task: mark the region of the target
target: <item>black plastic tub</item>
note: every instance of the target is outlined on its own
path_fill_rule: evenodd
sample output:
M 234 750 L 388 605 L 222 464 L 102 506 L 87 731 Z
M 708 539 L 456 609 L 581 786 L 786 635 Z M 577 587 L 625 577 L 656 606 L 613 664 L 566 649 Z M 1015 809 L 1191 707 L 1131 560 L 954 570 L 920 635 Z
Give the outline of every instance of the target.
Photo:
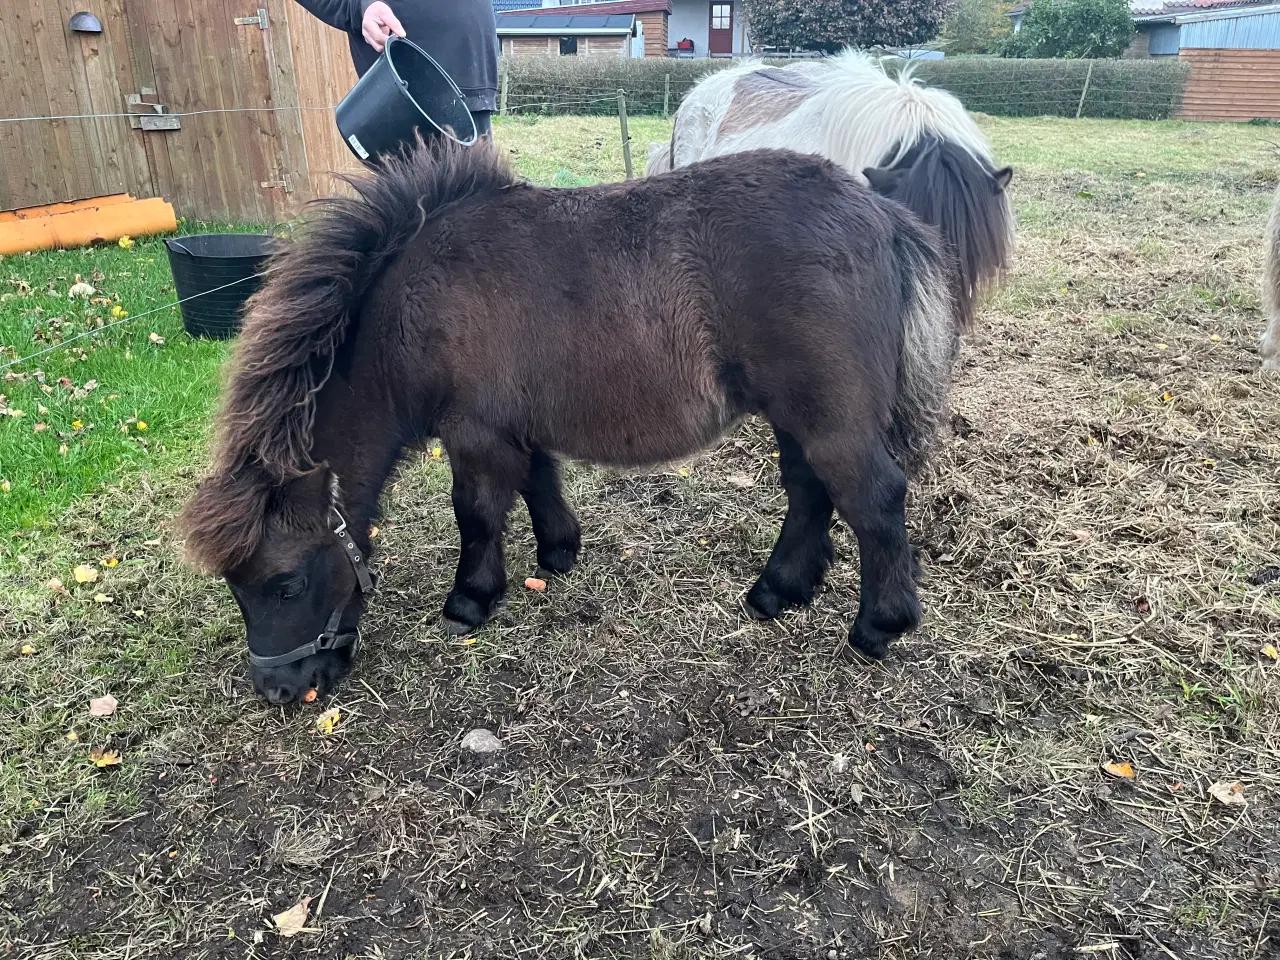
M 472 145 L 478 139 L 475 125 L 461 92 L 451 77 L 422 49 L 408 40 L 391 37 L 381 55 L 336 108 L 336 122 L 343 139 L 356 156 L 368 165 L 375 167 L 380 155 L 397 153 L 404 146 L 412 143 L 417 132 L 426 140 L 447 137 L 465 145 Z
M 273 236 L 256 234 L 206 234 L 165 240 L 185 328 L 192 337 L 227 339 L 234 337 L 240 329 L 244 303 L 262 284 L 261 274 L 271 256 L 279 250 L 283 241 Z

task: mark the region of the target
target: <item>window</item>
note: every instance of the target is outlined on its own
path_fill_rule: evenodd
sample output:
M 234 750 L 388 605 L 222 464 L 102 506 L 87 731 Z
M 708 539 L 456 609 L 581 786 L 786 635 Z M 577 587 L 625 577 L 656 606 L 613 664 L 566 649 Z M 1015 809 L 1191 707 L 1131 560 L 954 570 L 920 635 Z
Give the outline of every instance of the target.
M 727 30 L 731 29 L 732 23 L 732 3 L 711 3 L 711 29 L 718 30 Z
M 559 41 L 559 54 L 562 56 L 570 56 L 577 55 L 578 51 L 578 39 L 575 37 L 562 37 Z

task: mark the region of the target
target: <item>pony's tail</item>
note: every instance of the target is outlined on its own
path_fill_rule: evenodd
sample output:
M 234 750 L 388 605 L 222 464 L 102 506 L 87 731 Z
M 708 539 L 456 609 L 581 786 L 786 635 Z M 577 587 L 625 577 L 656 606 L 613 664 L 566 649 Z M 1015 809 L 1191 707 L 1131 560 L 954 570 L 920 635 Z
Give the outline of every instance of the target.
M 1269 323 L 1260 343 L 1260 351 L 1263 369 L 1280 373 L 1280 188 L 1275 195 L 1267 230 L 1264 273 L 1262 283 L 1262 299 L 1264 311 L 1269 318 Z
M 891 454 L 909 476 L 918 473 L 928 459 L 939 426 L 945 414 L 952 369 L 959 347 L 958 307 L 954 300 L 955 266 L 936 231 L 910 216 L 899 221 L 895 232 L 894 245 L 902 293 L 901 350 L 898 365 L 896 394 L 892 407 L 888 441 Z

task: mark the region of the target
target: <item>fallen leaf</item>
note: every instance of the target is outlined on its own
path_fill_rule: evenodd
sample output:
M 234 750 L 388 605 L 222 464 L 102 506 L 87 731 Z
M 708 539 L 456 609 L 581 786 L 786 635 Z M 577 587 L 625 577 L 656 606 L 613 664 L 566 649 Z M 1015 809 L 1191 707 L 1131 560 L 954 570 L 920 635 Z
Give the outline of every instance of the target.
M 123 249 L 131 249 L 135 244 L 134 240 L 127 235 L 126 235 L 119 238 L 118 242 L 118 246 Z
M 432 459 L 439 460 L 442 458 L 443 452 L 442 447 L 436 446 L 430 451 L 430 455 Z
M 1163 343 L 1156 344 L 1157 349 L 1161 351 L 1165 351 L 1168 349 L 1168 345 Z
M 1127 761 L 1122 762 L 1109 762 L 1103 765 L 1103 769 L 1108 773 L 1115 777 L 1122 779 L 1134 779 L 1136 775 L 1131 763 Z
M 38 433 L 42 433 L 48 429 L 48 425 L 43 422 L 38 422 L 33 425 L 33 432 Z
M 754 486 L 754 479 L 744 474 L 731 474 L 726 479 L 729 484 L 739 489 L 745 489 Z
M 1215 799 L 1226 805 L 1233 806 L 1244 806 L 1248 804 L 1244 794 L 1244 785 L 1238 782 L 1231 782 L 1223 781 L 1211 785 L 1208 789 L 1209 794 Z
M 680 477 L 690 477 L 690 469 L 687 467 L 680 467 L 677 472 Z
M 119 563 L 118 558 L 111 556 L 105 558 L 100 561 L 101 566 L 105 568 L 115 568 Z
M 1216 343 L 1221 341 L 1221 336 L 1216 334 L 1212 334 L 1214 335 L 1210 335 L 1209 340 Z
M 66 443 L 62 443 L 58 449 L 59 455 L 65 456 L 69 453 L 69 448 Z
M 91 717 L 108 717 L 115 714 L 118 706 L 118 701 L 112 695 L 108 694 L 101 697 L 91 699 L 88 712 Z
M 304 931 L 308 917 L 311 897 L 307 896 L 292 907 L 272 917 L 278 933 L 285 937 L 292 937 Z
M 1263 655 L 1275 661 L 1280 661 L 1280 652 L 1275 645 L 1268 643 L 1262 647 L 1261 652 Z
M 93 747 L 90 752 L 89 757 L 96 767 L 102 768 L 119 765 L 123 760 L 119 752 L 111 750 L 105 750 L 100 747 Z
M 1092 533 L 1088 530 L 1082 529 L 1072 530 L 1072 534 L 1079 542 L 1086 542 L 1092 538 Z
M 51 592 L 62 594 L 67 594 L 68 591 L 60 580 L 56 578 L 51 578 L 46 585 Z
M 314 702 L 318 696 L 318 692 L 316 688 L 310 688 L 303 697 L 303 702 L 308 703 Z
M 20 649 L 20 653 L 23 655 L 33 655 L 36 651 L 35 647 L 29 644 L 24 644 Z
M 126 318 L 128 316 L 128 312 L 124 310 L 122 306 L 117 304 L 112 307 L 111 314 L 113 318 L 118 320 Z
M 10 492 L 12 488 L 11 483 L 8 479 L 0 480 L 0 490 L 6 493 Z
M 1167 391 L 1162 394 L 1162 400 L 1166 402 L 1170 402 L 1175 398 L 1172 392 Z
M 74 742 L 78 741 L 78 733 L 73 729 L 66 734 L 66 740 L 70 742 Z
M 114 602 L 113 597 L 110 596 L 103 593 L 96 593 L 93 599 L 96 603 L 103 604 L 108 604 Z
M 1144 595 L 1136 598 L 1134 602 L 1135 611 L 1141 616 L 1149 615 L 1151 611 L 1150 603 L 1147 597 Z
M 380 529 L 377 525 L 371 526 L 369 535 L 370 539 L 376 539 L 379 535 Z
M 315 727 L 323 734 L 327 735 L 332 734 L 341 720 L 341 714 L 339 708 L 333 707 L 323 712 L 315 721 Z
M 165 339 L 154 331 L 149 334 L 149 341 L 153 344 L 158 345 L 162 345 L 165 343 Z
M 533 577 L 527 577 L 524 583 L 525 587 L 531 590 L 540 592 L 545 591 L 547 585 L 545 580 Z
M 99 575 L 96 569 L 87 565 L 80 565 L 74 568 L 73 574 L 77 583 L 91 583 L 96 581 Z
M 87 299 L 96 293 L 95 287 L 82 281 L 74 284 L 68 289 L 68 297 L 72 299 Z

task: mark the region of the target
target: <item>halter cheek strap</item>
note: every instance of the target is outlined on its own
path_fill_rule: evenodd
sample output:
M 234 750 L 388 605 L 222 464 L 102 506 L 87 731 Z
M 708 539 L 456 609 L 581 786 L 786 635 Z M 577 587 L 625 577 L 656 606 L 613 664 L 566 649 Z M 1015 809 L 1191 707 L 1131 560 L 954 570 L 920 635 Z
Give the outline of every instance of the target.
M 349 600 L 343 602 L 331 613 L 324 630 L 316 639 L 283 654 L 272 656 L 263 656 L 250 651 L 250 663 L 259 668 L 268 668 L 286 665 L 326 651 L 351 647 L 351 657 L 358 651 L 360 637 L 358 629 L 339 633 L 342 615 Z M 332 532 L 343 549 L 343 554 L 351 564 L 357 579 L 360 595 L 367 595 L 375 590 L 375 581 L 359 548 L 347 533 L 347 522 L 336 506 L 331 508 Z

